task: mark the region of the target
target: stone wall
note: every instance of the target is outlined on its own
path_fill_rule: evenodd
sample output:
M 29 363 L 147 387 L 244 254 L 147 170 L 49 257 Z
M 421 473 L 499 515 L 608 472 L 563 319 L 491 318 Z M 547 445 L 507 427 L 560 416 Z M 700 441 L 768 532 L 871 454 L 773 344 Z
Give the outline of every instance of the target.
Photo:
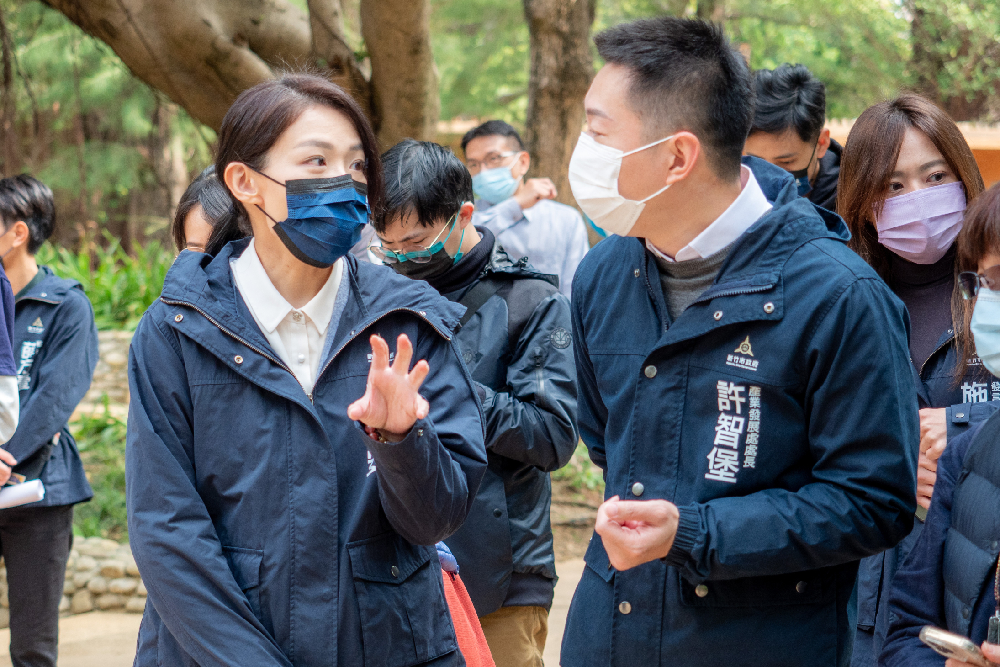
M 90 412 L 103 410 L 104 395 L 108 397 L 111 413 L 124 420 L 127 415 L 129 396 L 127 369 L 129 347 L 133 333 L 126 331 L 100 331 L 98 335 L 99 341 L 99 359 L 90 389 L 76 412 Z
M 67 564 L 63 597 L 59 609 L 62 615 L 85 613 L 94 610 L 121 611 L 133 613 L 142 613 L 145 607 L 146 589 L 139 576 L 139 572 L 128 545 L 96 537 L 92 538 L 77 538 Z M 0 560 L 0 628 L 9 627 L 9 607 L 6 569 Z

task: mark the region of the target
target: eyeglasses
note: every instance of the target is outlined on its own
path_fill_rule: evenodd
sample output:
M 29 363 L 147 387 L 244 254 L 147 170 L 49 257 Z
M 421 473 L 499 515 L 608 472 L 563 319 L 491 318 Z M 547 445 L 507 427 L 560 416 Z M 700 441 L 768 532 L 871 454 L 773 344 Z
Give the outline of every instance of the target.
M 481 168 L 493 169 L 503 166 L 503 161 L 512 156 L 519 155 L 521 151 L 512 151 L 504 153 L 489 153 L 483 161 L 470 160 L 466 160 L 466 165 L 470 171 L 475 171 Z
M 964 299 L 970 300 L 977 296 L 980 287 L 985 287 L 986 289 L 995 290 L 1000 286 L 1000 265 L 995 265 L 985 270 L 983 274 L 979 274 L 975 272 L 961 272 L 958 277 L 960 290 Z
M 432 256 L 441 249 L 450 237 L 458 218 L 457 212 L 446 225 L 439 232 L 431 243 L 429 247 L 414 243 L 407 243 L 398 252 L 388 249 L 381 245 L 370 244 L 368 250 L 385 264 L 392 264 L 409 261 L 419 264 L 423 264 L 429 262 Z M 438 240 L 445 229 L 449 229 L 448 235 L 442 242 Z

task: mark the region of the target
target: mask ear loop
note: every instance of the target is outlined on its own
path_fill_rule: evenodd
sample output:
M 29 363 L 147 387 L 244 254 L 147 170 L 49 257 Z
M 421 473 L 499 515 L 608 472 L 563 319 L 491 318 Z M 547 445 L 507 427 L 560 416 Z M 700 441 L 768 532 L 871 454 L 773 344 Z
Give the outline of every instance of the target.
M 622 158 L 626 157 L 667 141 L 677 136 L 674 134 L 653 142 L 641 147 L 629 151 L 622 154 Z M 645 204 L 650 200 L 661 194 L 669 188 L 671 184 L 668 184 L 663 187 L 652 194 L 638 201 L 638 203 Z
M 255 168 L 248 164 L 243 163 L 247 168 L 281 186 L 287 188 L 287 185 L 276 180 L 265 173 Z M 280 222 L 276 220 L 258 204 L 254 204 L 260 211 L 276 225 Z

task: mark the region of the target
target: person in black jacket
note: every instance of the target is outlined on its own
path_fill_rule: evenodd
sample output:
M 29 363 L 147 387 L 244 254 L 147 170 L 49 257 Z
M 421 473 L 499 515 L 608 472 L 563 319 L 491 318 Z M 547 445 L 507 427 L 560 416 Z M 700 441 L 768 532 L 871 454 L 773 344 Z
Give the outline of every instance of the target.
M 842 150 L 824 126 L 826 117 L 825 86 L 803 65 L 785 64 L 773 70 L 757 70 L 754 74 L 756 103 L 752 127 L 743 153 L 764 159 L 790 172 L 795 177 L 799 193 L 817 205 L 836 213 L 837 188 Z
M 576 417 L 577 397 L 569 300 L 557 290 L 557 278 L 536 272 L 524 258 L 514 263 L 488 229 L 472 226 L 473 200 L 471 176 L 457 156 L 437 144 L 407 140 L 390 149 L 383 157 L 386 180 L 386 207 L 373 223 L 382 245 L 371 247 L 372 253 L 401 274 L 426 281 L 447 298 L 467 307 L 456 338 L 475 383 L 486 416 L 488 469 L 465 525 L 446 542 L 456 556 L 494 658 L 500 667 L 540 665 L 556 577 L 549 513 L 551 494 L 549 474 L 567 463 L 577 445 Z
M 14 665 L 55 666 L 57 657 L 58 609 L 63 593 L 64 573 L 72 541 L 73 505 L 90 499 L 93 495 L 67 422 L 89 388 L 98 358 L 98 340 L 92 307 L 78 282 L 57 277 L 47 266 L 37 266 L 35 254 L 54 229 L 55 214 L 51 189 L 30 176 L 22 175 L 0 180 L 0 212 L 4 233 L 0 240 L 0 252 L 15 295 L 14 344 L 21 417 L 20 424 L 5 448 L 20 462 L 13 470 L 29 479 L 41 479 L 46 491 L 44 499 L 26 506 L 0 510 L 0 550 L 6 562 L 10 604 L 11 658 Z

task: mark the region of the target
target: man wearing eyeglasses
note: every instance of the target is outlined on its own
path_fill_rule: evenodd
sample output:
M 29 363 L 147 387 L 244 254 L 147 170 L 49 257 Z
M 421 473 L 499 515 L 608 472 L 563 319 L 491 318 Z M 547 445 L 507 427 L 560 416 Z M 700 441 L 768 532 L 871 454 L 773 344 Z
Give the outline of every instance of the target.
M 452 152 L 434 143 L 405 140 L 384 154 L 385 206 L 372 222 L 382 244 L 370 247 L 373 254 L 402 275 L 425 280 L 447 298 L 466 306 L 466 312 L 457 325 L 454 339 L 476 385 L 483 406 L 489 466 L 464 526 L 446 541 L 457 560 L 497 666 L 526 667 L 541 664 L 555 582 L 555 566 L 549 514 L 551 495 L 549 472 L 566 465 L 577 445 L 576 418 L 577 396 L 569 300 L 554 287 L 554 277 L 541 274 L 523 260 L 513 262 L 487 227 L 473 227 L 472 183 L 469 172 Z
M 491 120 L 469 131 L 461 141 L 468 168 L 473 177 L 473 187 L 476 199 L 475 225 L 489 228 L 514 260 L 527 256 L 532 265 L 541 272 L 559 276 L 559 290 L 569 298 L 571 294 L 571 283 L 577 267 L 589 248 L 584 222 L 576 209 L 554 201 L 558 191 L 549 178 L 524 179 L 530 167 L 530 157 L 517 131 L 505 121 Z

